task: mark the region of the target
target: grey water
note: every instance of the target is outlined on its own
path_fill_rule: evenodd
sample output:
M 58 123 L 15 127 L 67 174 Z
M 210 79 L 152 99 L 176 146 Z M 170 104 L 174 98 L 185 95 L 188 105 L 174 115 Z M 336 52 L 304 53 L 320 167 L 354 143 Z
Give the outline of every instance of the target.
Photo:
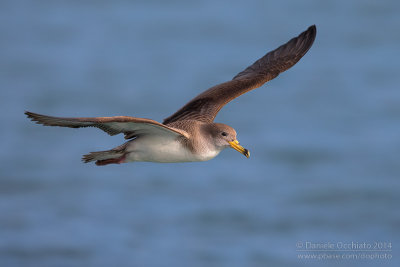
M 395 0 L 275 1 L 250 0 L 244 1 L 149 1 L 95 1 L 3 0 L 0 4 L 0 139 L 0 266 L 323 266 L 399 266 L 400 226 L 400 166 L 399 162 L 400 144 L 400 2 Z M 297 35 L 314 23 L 319 32 L 313 47 L 297 65 L 262 87 L 240 97 L 223 108 L 215 120 L 235 127 L 240 142 L 252 152 L 249 160 L 230 148 L 209 162 L 169 164 L 134 163 L 101 167 L 81 163 L 80 156 L 88 152 L 109 149 L 124 142 L 121 136 L 110 137 L 97 129 L 50 128 L 33 124 L 22 114 L 26 110 L 56 116 L 102 116 L 125 115 L 150 118 L 161 121 L 203 90 L 230 79 L 261 56 Z M 301 251 L 311 244 L 352 244 L 370 244 L 380 251 Z M 304 254 L 315 254 L 317 258 L 305 260 Z M 340 259 L 327 258 L 338 254 Z

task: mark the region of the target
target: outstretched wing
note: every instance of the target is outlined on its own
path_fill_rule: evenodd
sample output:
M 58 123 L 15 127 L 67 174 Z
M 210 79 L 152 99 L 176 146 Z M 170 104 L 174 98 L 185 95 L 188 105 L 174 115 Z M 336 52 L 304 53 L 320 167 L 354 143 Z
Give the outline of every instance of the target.
M 259 87 L 278 76 L 280 73 L 285 71 L 297 63 L 306 53 L 312 45 L 315 39 L 316 33 L 316 28 L 314 24 L 297 37 L 293 38 L 285 44 L 270 52 L 240 73 L 235 76 L 232 80 L 215 86 L 207 90 L 196 97 L 189 102 L 174 114 L 164 120 L 163 124 L 168 124 L 180 120 L 194 119 L 208 123 L 213 121 L 221 108 L 226 104 L 237 97 L 251 90 Z
M 25 113 L 27 117 L 39 124 L 47 126 L 55 126 L 75 128 L 86 127 L 96 127 L 104 131 L 110 135 L 116 135 L 122 132 L 125 136 L 125 140 L 143 134 L 160 134 L 164 135 L 166 134 L 178 136 L 186 136 L 186 132 L 178 129 L 167 126 L 150 119 L 130 117 L 128 116 L 103 117 L 81 118 L 67 118 L 47 116 L 26 111 Z

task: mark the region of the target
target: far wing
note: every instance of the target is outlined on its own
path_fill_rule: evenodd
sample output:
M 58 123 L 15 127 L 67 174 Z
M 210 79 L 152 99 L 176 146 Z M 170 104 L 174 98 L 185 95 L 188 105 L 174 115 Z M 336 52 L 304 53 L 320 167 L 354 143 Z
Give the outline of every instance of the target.
M 130 117 L 128 116 L 103 117 L 81 118 L 68 118 L 48 116 L 34 113 L 26 111 L 25 114 L 34 122 L 47 126 L 55 126 L 75 128 L 88 127 L 96 127 L 104 131 L 110 135 L 116 135 L 122 133 L 124 134 L 126 139 L 132 138 L 141 134 L 169 134 L 177 136 L 186 136 L 186 132 L 175 128 L 169 127 L 158 122 L 150 119 Z
M 314 24 L 297 37 L 293 38 L 285 44 L 268 53 L 243 71 L 236 75 L 232 80 L 215 86 L 207 90 L 196 97 L 189 102 L 174 114 L 164 120 L 163 124 L 168 124 L 180 120 L 187 120 L 191 119 L 209 123 L 213 121 L 221 108 L 226 104 L 237 97 L 251 90 L 259 87 L 278 76 L 280 73 L 285 71 L 297 63 L 303 57 L 313 44 L 316 34 L 316 28 Z

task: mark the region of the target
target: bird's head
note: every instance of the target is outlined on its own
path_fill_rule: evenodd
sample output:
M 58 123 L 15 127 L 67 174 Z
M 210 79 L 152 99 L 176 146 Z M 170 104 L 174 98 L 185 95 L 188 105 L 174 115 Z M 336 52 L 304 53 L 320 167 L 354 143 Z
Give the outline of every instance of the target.
M 231 127 L 225 124 L 217 123 L 209 124 L 208 131 L 211 135 L 212 136 L 214 141 L 214 145 L 222 150 L 223 149 L 229 147 L 231 147 L 244 155 L 248 158 L 250 157 L 250 152 L 246 149 L 240 145 L 236 137 L 236 131 Z

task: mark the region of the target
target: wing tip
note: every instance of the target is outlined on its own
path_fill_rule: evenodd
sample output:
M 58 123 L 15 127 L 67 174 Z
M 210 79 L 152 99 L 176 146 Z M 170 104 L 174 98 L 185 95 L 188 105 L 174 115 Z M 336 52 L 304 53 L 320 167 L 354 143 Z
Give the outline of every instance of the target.
M 286 51 L 284 53 L 293 55 L 295 56 L 294 65 L 307 53 L 312 46 L 316 38 L 317 30 L 317 28 L 315 24 L 314 24 L 310 26 L 306 30 L 301 33 L 296 37 L 295 37 L 290 40 L 285 44 L 274 50 L 273 52 L 277 52 L 282 53 L 282 51 Z
M 307 33 L 309 35 L 309 39 L 312 39 L 312 43 L 314 41 L 317 33 L 317 28 L 315 24 L 314 24 L 310 26 L 309 26 L 307 30 L 304 32 Z
M 32 118 L 35 113 L 30 112 L 30 111 L 25 110 L 24 113 L 28 118 Z
M 40 114 L 31 112 L 29 111 L 25 111 L 24 113 L 29 119 L 37 124 L 40 124 L 44 126 L 65 126 L 65 125 L 60 124 L 59 119 L 63 119 L 62 118 L 54 117 Z M 67 127 L 77 128 L 75 126 L 66 126 Z
M 311 31 L 315 33 L 316 35 L 317 28 L 315 24 L 314 24 L 310 26 L 309 27 L 307 30 L 307 31 Z
M 293 38 L 302 43 L 302 44 L 297 47 L 300 48 L 298 49 L 303 50 L 303 55 L 310 49 L 316 37 L 317 32 L 317 28 L 315 24 L 314 24 L 310 26 L 309 25 L 308 29 L 303 32 L 296 38 Z M 291 41 L 287 42 L 290 43 L 290 42 Z
M 24 113 L 27 117 L 29 119 L 32 121 L 37 123 L 38 124 L 44 124 L 40 119 L 41 116 L 44 116 L 42 115 L 28 111 L 25 111 Z

